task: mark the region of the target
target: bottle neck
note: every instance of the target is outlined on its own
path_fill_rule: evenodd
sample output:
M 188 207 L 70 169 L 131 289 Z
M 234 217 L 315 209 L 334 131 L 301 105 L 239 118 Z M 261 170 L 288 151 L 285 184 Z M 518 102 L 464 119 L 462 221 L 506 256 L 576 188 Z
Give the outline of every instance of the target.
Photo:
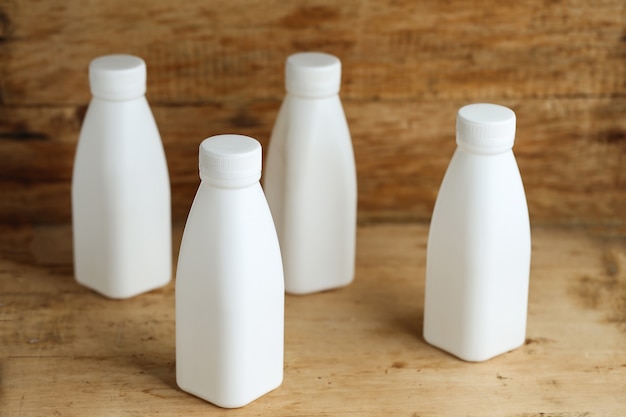
M 259 185 L 260 176 L 230 179 L 216 178 L 200 174 L 201 182 L 206 185 L 211 187 L 225 189 L 243 189 L 258 185 Z
M 489 147 L 481 146 L 477 146 L 457 139 L 456 143 L 458 148 L 466 152 L 471 154 L 482 155 L 495 155 L 504 154 L 512 152 L 512 146 L 507 145 L 501 146 L 495 146 Z
M 106 96 L 97 94 L 97 95 L 93 94 L 91 99 L 109 103 L 131 102 L 135 101 L 146 100 L 145 95 L 136 95 L 125 97 L 120 98 L 118 95 L 117 97 L 111 96 Z
M 288 89 L 287 91 L 287 95 L 300 99 L 311 100 L 316 100 L 333 98 L 338 97 L 338 92 L 304 92 L 296 90 L 292 90 Z

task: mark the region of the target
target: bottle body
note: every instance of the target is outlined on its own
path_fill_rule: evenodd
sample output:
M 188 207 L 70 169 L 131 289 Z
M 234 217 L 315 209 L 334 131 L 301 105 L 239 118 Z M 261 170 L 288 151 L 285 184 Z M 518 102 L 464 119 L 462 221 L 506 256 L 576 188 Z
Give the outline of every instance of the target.
M 177 384 L 184 390 L 219 406 L 229 408 L 241 407 L 279 386 L 283 377 L 284 303 L 284 285 L 280 249 L 269 209 L 258 180 L 255 184 L 240 188 L 226 188 L 214 187 L 203 180 L 193 202 L 184 232 L 178 261 L 176 284 L 176 364 Z
M 356 232 L 357 183 L 353 150 L 348 126 L 338 94 L 320 98 L 306 98 L 288 93 L 282 105 L 271 136 L 263 184 L 276 226 L 283 258 L 286 291 L 295 294 L 304 294 L 341 287 L 352 282 L 354 275 Z
M 75 158 L 72 181 L 72 207 L 75 275 L 78 282 L 106 296 L 113 298 L 127 298 L 165 285 L 170 281 L 172 273 L 170 189 L 166 159 L 157 126 L 144 95 L 130 100 L 114 101 L 93 97 L 82 126 Z
M 531 247 L 530 242 L 530 227 L 526 199 L 520 174 L 512 150 L 494 154 L 480 154 L 457 147 L 444 177 L 435 205 L 428 236 L 424 320 L 424 337 L 427 342 L 467 361 L 483 361 L 524 344 L 525 336 Z

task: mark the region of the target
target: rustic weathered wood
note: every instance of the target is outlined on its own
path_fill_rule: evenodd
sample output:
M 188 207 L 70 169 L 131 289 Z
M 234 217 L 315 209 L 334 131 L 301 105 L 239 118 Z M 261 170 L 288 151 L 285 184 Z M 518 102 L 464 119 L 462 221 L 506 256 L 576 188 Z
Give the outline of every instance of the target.
M 532 220 L 541 223 L 576 223 L 625 224 L 626 220 L 626 99 L 580 99 L 527 100 L 505 102 L 517 111 L 518 129 L 515 151 L 525 184 Z M 454 118 L 461 101 L 377 102 L 346 101 L 345 108 L 352 130 L 359 181 L 359 212 L 361 221 L 386 220 L 427 220 L 430 216 L 438 188 L 454 148 Z M 5 120 L 17 132 L 22 128 L 22 134 L 1 141 L 0 187 L 0 221 L 68 222 L 70 218 L 70 184 L 73 159 L 83 107 L 37 108 L 10 109 Z M 174 220 L 184 221 L 198 184 L 197 167 L 198 144 L 205 137 L 223 132 L 237 132 L 251 135 L 267 145 L 280 101 L 259 101 L 245 107 L 218 104 L 197 106 L 155 106 L 154 113 L 160 127 L 168 159 L 172 183 Z
M 549 2 L 535 0 L 512 5 L 490 0 L 479 3 L 427 1 L 423 2 L 366 0 L 338 2 L 330 0 L 312 2 L 248 1 L 188 1 L 183 7 L 164 1 L 129 2 L 122 0 L 89 3 L 59 0 L 43 2 L 4 2 L 3 36 L 7 55 L 3 96 L 6 104 L 51 104 L 84 103 L 88 96 L 85 74 L 88 62 L 96 55 L 122 50 L 144 55 L 150 67 L 151 95 L 159 102 L 179 103 L 277 98 L 282 95 L 283 58 L 289 53 L 305 49 L 323 49 L 341 56 L 344 62 L 344 96 L 349 99 L 369 100 L 375 98 L 390 99 L 443 98 L 452 99 L 550 97 L 568 95 L 610 95 L 626 93 L 624 55 L 624 3 L 620 0 L 591 1 L 573 0 Z
M 313 49 L 336 53 L 343 61 L 342 96 L 353 135 L 359 178 L 359 218 L 363 221 L 428 220 L 440 181 L 454 147 L 454 116 L 460 105 L 478 101 L 490 101 L 512 106 L 518 114 L 518 136 L 515 149 L 526 187 L 532 219 L 537 223 L 626 225 L 626 49 L 626 4 L 622 0 L 586 1 L 582 0 L 503 2 L 425 1 L 337 1 L 291 2 L 249 0 L 187 1 L 182 7 L 163 0 L 89 2 L 51 0 L 45 2 L 0 0 L 0 222 L 64 223 L 70 220 L 69 184 L 76 140 L 89 98 L 86 67 L 94 56 L 115 52 L 136 53 L 148 61 L 148 95 L 161 130 L 171 172 L 174 220 L 183 222 L 197 184 L 197 144 L 206 136 L 228 132 L 250 134 L 266 145 L 283 93 L 283 60 L 292 52 Z
M 593 237 L 581 229 L 534 228 L 527 340 L 523 347 L 484 363 L 465 363 L 426 344 L 421 337 L 426 227 L 418 225 L 372 225 L 359 228 L 356 282 L 345 289 L 307 296 L 287 296 L 286 304 L 285 377 L 282 387 L 235 413 L 239 416 L 265 415 L 284 416 L 490 416 L 519 417 L 546 416 L 575 417 L 623 416 L 626 412 L 626 240 Z M 5 416 L 133 416 L 146 415 L 179 416 L 222 415 L 226 412 L 177 389 L 175 381 L 174 285 L 124 301 L 110 301 L 74 283 L 71 266 L 71 235 L 69 226 L 31 226 L 24 228 L 2 229 L 0 244 L 0 409 Z

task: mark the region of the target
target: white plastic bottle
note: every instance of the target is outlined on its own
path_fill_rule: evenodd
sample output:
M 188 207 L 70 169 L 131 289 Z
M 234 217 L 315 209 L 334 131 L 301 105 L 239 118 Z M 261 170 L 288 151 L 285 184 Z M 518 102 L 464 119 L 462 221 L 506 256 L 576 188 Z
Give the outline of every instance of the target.
M 126 55 L 109 55 L 94 59 L 88 68 L 92 97 L 81 130 L 74 163 L 72 182 L 72 211 L 75 278 L 80 283 L 110 298 L 127 298 L 165 285 L 171 280 L 172 272 L 170 185 L 166 160 L 158 129 L 144 94 L 146 90 L 146 66 L 142 58 Z
M 221 407 L 230 408 L 241 407 L 279 386 L 283 377 L 284 301 L 284 281 L 279 244 L 271 214 L 259 182 L 261 174 L 261 146 L 255 139 L 239 135 L 219 135 L 203 141 L 200 147 L 200 185 L 192 205 L 185 227 L 178 260 L 176 283 L 176 368 L 177 382 L 180 388 Z
M 512 148 L 514 142 L 516 118 L 513 111 L 503 106 L 482 103 L 465 106 L 459 110 L 457 118 L 456 149 L 443 180 L 435 205 L 428 237 L 423 335 L 427 342 L 467 361 L 483 361 L 518 347 L 525 341 L 531 247 L 529 217 L 522 181 Z
M 350 284 L 354 277 L 357 196 L 355 160 L 349 130 L 339 95 L 341 72 L 341 61 L 332 55 L 312 52 L 295 54 L 288 57 L 286 65 L 286 96 L 281 107 L 271 137 L 264 174 L 263 185 L 276 226 L 282 251 L 286 291 L 295 294 L 304 294 L 341 287 Z

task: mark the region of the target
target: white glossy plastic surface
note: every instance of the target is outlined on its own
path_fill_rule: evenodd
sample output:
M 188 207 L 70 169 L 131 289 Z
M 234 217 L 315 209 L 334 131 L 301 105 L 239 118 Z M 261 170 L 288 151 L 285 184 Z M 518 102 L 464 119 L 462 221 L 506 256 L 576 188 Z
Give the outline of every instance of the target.
M 338 59 L 325 53 L 318 59 L 311 59 L 310 54 L 303 60 L 288 58 L 287 74 L 295 71 L 293 66 L 298 65 L 299 82 L 310 86 L 314 81 L 307 83 L 301 80 L 308 71 L 313 73 L 312 80 L 321 83 L 320 90 L 327 92 L 322 98 L 317 94 L 295 94 L 289 89 L 279 112 L 271 137 L 264 174 L 263 185 L 273 216 L 281 245 L 284 266 L 286 291 L 293 294 L 306 294 L 340 287 L 350 284 L 354 277 L 357 194 L 355 162 L 350 134 L 341 102 L 335 90 L 324 90 L 340 77 Z M 320 62 L 327 62 L 330 68 L 320 69 Z M 319 73 L 325 73 L 329 78 L 319 77 Z
M 241 407 L 279 386 L 283 377 L 284 303 L 284 281 L 279 244 L 268 205 L 260 185 L 261 145 L 251 138 L 235 135 L 221 135 L 203 141 L 200 151 L 200 170 L 202 180 L 192 205 L 185 228 L 178 260 L 176 283 L 176 366 L 177 382 L 180 388 L 221 407 L 232 408 Z
M 435 205 L 428 238 L 424 318 L 424 337 L 427 342 L 467 361 L 483 361 L 518 347 L 524 343 L 525 337 L 531 248 L 530 243 L 530 227 L 526 200 L 521 178 L 511 147 L 515 130 L 515 117 L 513 112 L 500 106 L 479 104 L 482 108 L 464 108 L 459 111 L 459 125 L 457 131 L 473 131 L 462 125 L 468 120 L 481 129 L 489 129 L 494 112 L 500 115 L 497 123 L 508 124 L 508 134 L 501 136 L 509 145 L 497 146 L 492 142 L 482 143 L 478 134 L 465 139 L 471 141 L 472 146 L 466 146 L 461 142 L 455 152 L 444 177 Z
M 135 98 L 111 100 L 93 96 L 82 126 L 74 163 L 72 182 L 72 209 L 75 276 L 78 282 L 110 298 L 127 298 L 165 285 L 170 281 L 172 274 L 170 187 L 165 155 L 157 127 L 145 96 L 141 95 Z M 145 65 L 143 71 L 144 77 L 135 78 L 137 85 L 128 86 L 134 92 L 145 84 Z M 113 85 L 118 70 L 110 69 L 106 76 Z M 131 57 L 130 62 L 144 64 L 139 58 Z M 105 57 L 96 60 L 102 64 L 107 62 Z

